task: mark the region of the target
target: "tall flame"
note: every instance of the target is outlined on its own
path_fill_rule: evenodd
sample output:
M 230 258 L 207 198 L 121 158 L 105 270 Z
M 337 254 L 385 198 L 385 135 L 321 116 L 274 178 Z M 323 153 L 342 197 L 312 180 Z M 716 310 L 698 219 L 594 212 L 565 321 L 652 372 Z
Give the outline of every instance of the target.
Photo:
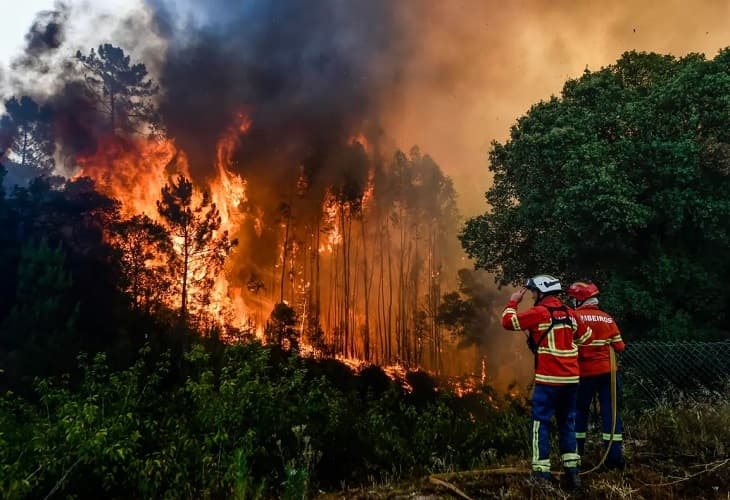
M 168 183 L 171 176 L 182 175 L 189 177 L 189 168 L 185 154 L 178 150 L 172 139 L 128 139 L 110 135 L 100 139 L 95 154 L 79 156 L 77 160 L 80 170 L 75 177 L 87 176 L 93 179 L 99 191 L 122 202 L 122 213 L 126 216 L 144 213 L 155 219 L 157 212 L 156 204 L 163 186 Z
M 189 166 L 185 154 L 177 148 L 173 139 L 153 138 L 137 138 L 131 139 L 110 135 L 100 140 L 95 153 L 78 157 L 77 162 L 80 168 L 75 177 L 87 176 L 93 179 L 98 190 L 104 194 L 120 201 L 122 215 L 128 217 L 142 213 L 159 222 L 163 222 L 158 214 L 157 205 L 163 187 L 179 174 L 190 178 Z M 246 114 L 241 112 L 236 115 L 236 121 L 219 140 L 215 166 L 216 177 L 210 180 L 208 186 L 198 186 L 203 190 L 208 190 L 221 218 L 220 232 L 226 231 L 231 235 L 237 234 L 244 219 L 243 207 L 247 200 L 245 179 L 233 172 L 233 154 L 240 141 L 240 136 L 250 128 L 251 123 Z M 211 299 L 206 312 L 215 319 L 243 328 L 252 325 L 252 316 L 245 304 L 240 290 L 231 287 L 225 273 L 219 273 L 210 291 Z M 158 261 L 148 265 L 161 265 Z M 173 241 L 177 247 L 181 242 Z

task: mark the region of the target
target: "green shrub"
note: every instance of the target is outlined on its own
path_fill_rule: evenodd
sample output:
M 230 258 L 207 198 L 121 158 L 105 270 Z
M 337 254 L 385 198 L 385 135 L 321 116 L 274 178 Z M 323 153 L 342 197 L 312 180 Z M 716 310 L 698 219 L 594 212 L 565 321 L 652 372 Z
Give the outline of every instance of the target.
M 9 393 L 0 396 L 0 485 L 3 498 L 39 497 L 50 493 L 87 498 L 259 498 L 270 495 L 294 499 L 306 498 L 317 488 L 338 488 L 344 483 L 357 485 L 374 478 L 383 479 L 440 471 L 469 468 L 474 463 L 527 452 L 528 415 L 521 400 L 497 400 L 489 387 L 462 399 L 438 387 L 424 372 L 409 377 L 418 389 L 410 394 L 372 367 L 361 378 L 336 362 L 307 360 L 252 342 L 212 349 L 194 345 L 175 365 L 168 354 L 154 356 L 149 348 L 143 348 L 136 363 L 123 371 L 110 371 L 105 355 L 79 356 L 81 379 L 74 382 L 67 378 L 37 380 L 35 400 L 23 400 Z

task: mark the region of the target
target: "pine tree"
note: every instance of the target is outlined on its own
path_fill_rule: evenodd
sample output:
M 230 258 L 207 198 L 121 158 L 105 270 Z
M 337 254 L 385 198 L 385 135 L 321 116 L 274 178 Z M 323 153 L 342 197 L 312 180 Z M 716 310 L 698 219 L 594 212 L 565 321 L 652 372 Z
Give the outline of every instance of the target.
M 0 135 L 7 138 L 4 146 L 9 159 L 25 171 L 30 170 L 37 176 L 52 174 L 55 163 L 54 159 L 55 145 L 51 127 L 49 109 L 38 105 L 34 100 L 27 96 L 23 96 L 19 101 L 15 96 L 5 101 L 6 114 L 0 118 Z
M 156 110 L 151 99 L 160 90 L 150 79 L 146 79 L 148 74 L 146 67 L 141 63 L 130 65 L 130 57 L 126 55 L 122 49 L 108 44 L 98 46 L 98 52 L 92 49 L 89 55 L 83 55 L 80 51 L 76 53 L 76 58 L 86 70 L 86 82 L 98 103 L 100 112 L 108 116 L 109 129 L 113 134 L 139 132 L 142 124 L 153 125 L 157 122 Z
M 169 265 L 173 275 L 177 277 L 180 297 L 180 320 L 183 325 L 187 324 L 190 306 L 190 298 L 194 298 L 194 307 L 199 313 L 207 305 L 210 298 L 211 287 L 216 276 L 221 272 L 226 258 L 237 241 L 229 239 L 227 230 L 219 234 L 221 217 L 215 204 L 211 202 L 210 195 L 204 191 L 199 202 L 196 204 L 192 182 L 181 175 L 176 180 L 162 188 L 162 198 L 157 203 L 158 210 L 169 229 L 174 242 L 174 257 Z M 191 289 L 196 293 L 191 296 Z

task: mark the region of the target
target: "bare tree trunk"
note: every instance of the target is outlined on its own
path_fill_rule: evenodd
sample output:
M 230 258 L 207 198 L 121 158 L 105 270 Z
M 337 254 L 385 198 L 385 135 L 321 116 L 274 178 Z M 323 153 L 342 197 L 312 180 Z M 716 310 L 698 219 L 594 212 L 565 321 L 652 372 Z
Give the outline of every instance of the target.
M 387 237 L 388 264 L 389 294 L 387 327 L 386 329 L 388 340 L 387 344 L 388 352 L 387 358 L 391 363 L 393 359 L 392 347 L 393 348 L 393 301 L 394 301 L 393 294 L 393 281 L 392 258 L 391 249 L 392 245 L 389 231 L 386 225 Z M 396 331 L 396 333 L 396 343 L 398 340 Z
M 315 260 L 315 307 L 314 312 L 316 327 L 320 327 L 321 294 L 320 273 L 320 254 L 319 250 L 320 242 L 320 224 L 318 220 L 315 227 L 316 233 Z
M 347 213 L 345 209 L 345 203 L 340 203 L 340 222 L 342 238 L 343 270 L 342 268 L 343 284 L 343 341 L 344 353 L 347 357 L 353 355 L 350 348 L 351 338 L 351 328 L 350 311 L 351 307 L 350 300 L 350 257 L 351 235 L 349 230 L 351 227 L 351 214 Z
M 370 287 L 368 274 L 367 257 L 367 246 L 366 242 L 367 238 L 365 226 L 365 218 L 363 213 L 360 220 L 361 224 L 361 231 L 363 247 L 363 275 L 364 297 L 364 315 L 363 348 L 364 360 L 369 361 L 370 359 L 370 332 L 369 313 Z
M 188 273 L 189 263 L 189 245 L 190 247 L 189 236 L 186 229 L 183 233 L 183 262 L 182 285 L 182 292 L 181 305 L 180 320 L 182 325 L 185 326 L 186 322 L 187 308 L 188 307 L 187 302 Z
M 411 269 L 411 242 L 408 238 L 407 249 L 405 253 L 406 258 L 403 269 L 403 286 L 401 290 L 401 298 L 403 315 L 402 316 L 402 346 L 404 350 L 404 357 L 406 360 L 407 366 L 411 367 L 413 363 L 412 352 L 410 348 L 410 335 L 415 335 L 415 332 L 411 332 L 409 327 L 411 317 L 414 317 L 415 311 L 410 310 L 408 299 L 410 290 L 409 281 L 409 277 Z
M 383 222 L 380 216 L 380 212 L 378 208 L 378 225 L 379 247 L 380 247 L 379 256 L 380 271 L 379 276 L 378 301 L 378 331 L 380 342 L 380 362 L 388 361 L 388 353 L 386 345 L 386 319 L 385 296 L 385 249 L 383 235 L 384 231 Z
M 398 354 L 401 359 L 403 359 L 406 366 L 410 366 L 409 350 L 407 338 L 408 320 L 407 301 L 406 297 L 407 291 L 407 276 L 409 265 L 407 261 L 407 257 L 410 253 L 410 248 L 406 252 L 407 230 L 407 225 L 404 219 L 402 204 L 401 200 L 399 211 L 400 235 L 399 264 L 398 301 L 398 319 L 397 324 Z
M 23 137 L 21 151 L 21 161 L 20 163 L 23 168 L 27 167 L 28 157 L 27 159 L 28 153 L 28 140 L 29 142 L 28 135 L 29 135 L 27 129 L 23 128 Z
M 338 291 L 339 281 L 338 277 L 339 271 L 338 260 L 339 246 L 335 245 L 332 251 L 332 256 L 330 270 L 330 285 L 328 293 L 328 312 L 329 330 L 331 331 L 333 348 L 336 352 L 340 352 L 340 339 L 341 334 L 339 320 L 339 312 L 340 302 L 338 299 L 339 295 Z
M 350 326 L 350 356 L 361 359 L 360 345 L 357 340 L 361 337 L 357 322 L 358 280 L 359 273 L 357 271 L 358 262 L 360 262 L 360 245 L 354 243 L 355 253 L 348 258 L 349 263 L 349 267 L 352 271 L 349 276 L 350 286 L 350 312 L 349 316 Z M 353 243 L 352 226 L 352 217 L 349 218 L 347 225 L 349 226 L 348 230 L 350 241 L 350 252 L 352 252 Z M 355 266 L 351 266 L 354 261 Z
M 285 275 L 287 264 L 287 257 L 288 243 L 289 231 L 291 216 L 291 203 L 287 208 L 285 231 L 282 254 L 282 269 L 281 273 L 280 294 L 280 298 L 279 302 L 283 304 L 284 298 Z

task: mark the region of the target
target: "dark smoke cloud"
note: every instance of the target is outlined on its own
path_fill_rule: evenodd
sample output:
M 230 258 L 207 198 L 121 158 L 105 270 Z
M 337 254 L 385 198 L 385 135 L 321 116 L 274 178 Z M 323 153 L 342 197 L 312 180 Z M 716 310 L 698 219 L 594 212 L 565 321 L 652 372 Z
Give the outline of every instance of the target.
M 107 129 L 108 119 L 99 113 L 96 102 L 91 99 L 87 87 L 80 79 L 70 81 L 64 85 L 61 91 L 49 97 L 47 104 L 52 111 L 53 117 L 54 132 L 61 146 L 61 150 L 64 157 L 74 158 L 78 155 L 90 155 L 94 153 L 97 147 L 97 143 Z
M 59 4 L 59 10 L 43 12 L 39 15 L 26 36 L 27 46 L 27 52 L 33 54 L 43 53 L 48 50 L 56 49 L 60 47 L 64 39 L 63 24 L 65 20 L 63 9 L 63 4 Z
M 25 37 L 26 43 L 23 54 L 12 62 L 13 70 L 32 71 L 42 73 L 47 73 L 52 69 L 47 60 L 63 45 L 65 38 L 65 33 L 70 11 L 68 6 L 62 2 L 56 2 L 54 10 L 39 12 Z
M 337 0 L 231 1 L 190 2 L 186 11 L 179 0 L 147 0 L 155 13 L 156 32 L 169 40 L 165 59 L 159 70 L 159 84 L 164 90 L 159 109 L 168 133 L 189 158 L 192 175 L 199 181 L 215 176 L 216 147 L 222 135 L 227 133 L 239 112 L 247 113 L 252 125 L 240 139 L 234 159 L 234 169 L 248 181 L 246 210 L 262 216 L 264 231 L 256 236 L 250 217 L 237 236 L 245 249 L 235 255 L 233 284 L 241 287 L 262 276 L 271 276 L 282 239 L 279 229 L 286 217 L 282 208 L 291 205 L 300 232 L 310 220 L 320 221 L 325 190 L 332 185 L 341 197 L 357 200 L 366 186 L 372 157 L 351 139 L 362 133 L 373 152 L 389 143 L 380 122 L 384 97 L 402 84 L 402 62 L 420 41 L 405 34 L 401 4 L 387 0 L 353 2 Z M 306 177 L 306 189 L 301 189 L 300 175 Z
M 193 19 L 179 19 L 175 13 L 180 3 L 163 0 L 150 0 L 156 12 L 158 32 L 169 36 L 171 43 L 159 77 L 166 92 L 160 109 L 170 134 L 189 155 L 193 172 L 204 175 L 215 155 L 216 142 L 240 110 L 246 110 L 254 124 L 243 140 L 240 159 L 244 169 L 269 168 L 277 164 L 294 168 L 311 151 L 343 143 L 354 133 L 364 132 L 372 136 L 377 135 L 380 98 L 386 87 L 397 84 L 399 77 L 398 53 L 405 52 L 409 43 L 401 31 L 398 5 L 388 0 L 358 2 L 289 0 L 276 2 L 262 0 L 246 2 L 215 0 L 198 7 Z
M 151 72 L 156 71 L 164 54 L 164 43 L 151 29 L 153 25 L 149 8 L 141 2 L 137 8 L 132 1 L 123 14 L 110 13 L 99 8 L 97 4 L 80 0 L 71 0 L 67 2 L 57 1 L 53 10 L 38 12 L 25 37 L 26 43 L 21 53 L 13 59 L 4 82 L 0 77 L 0 98 L 27 95 L 50 110 L 53 130 L 58 144 L 58 165 L 64 174 L 73 173 L 77 157 L 94 154 L 100 140 L 109 133 L 108 116 L 101 111 L 98 100 L 85 81 L 85 75 L 75 57 L 77 50 L 84 54 L 104 43 L 110 43 L 123 49 L 132 58 L 132 64 L 143 62 Z

